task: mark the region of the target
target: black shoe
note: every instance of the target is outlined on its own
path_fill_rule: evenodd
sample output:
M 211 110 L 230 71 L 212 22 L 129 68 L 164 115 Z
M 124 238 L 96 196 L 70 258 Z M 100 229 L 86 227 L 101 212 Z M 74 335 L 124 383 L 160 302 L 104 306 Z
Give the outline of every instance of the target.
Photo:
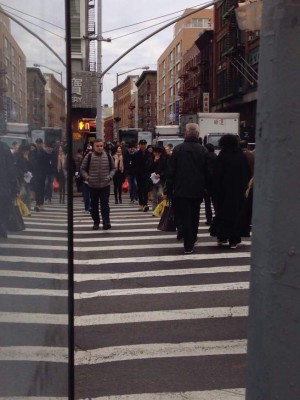
M 207 220 L 205 223 L 205 225 L 210 226 L 212 225 L 212 221 L 211 220 Z
M 193 248 L 187 249 L 189 248 L 185 249 L 187 248 L 184 249 L 184 254 L 192 254 L 193 252 Z
M 34 211 L 39 212 L 40 212 L 40 207 L 39 206 L 35 206 L 34 209 Z
M 143 211 L 145 212 L 149 211 L 149 206 L 147 205 L 143 207 Z
M 99 230 L 99 224 L 94 223 L 93 227 L 91 228 L 94 230 Z
M 119 201 L 115 200 L 115 204 L 118 204 L 118 202 Z
M 122 204 L 122 199 L 119 199 L 119 204 Z
M 111 224 L 107 224 L 103 225 L 103 230 L 107 230 L 111 229 Z

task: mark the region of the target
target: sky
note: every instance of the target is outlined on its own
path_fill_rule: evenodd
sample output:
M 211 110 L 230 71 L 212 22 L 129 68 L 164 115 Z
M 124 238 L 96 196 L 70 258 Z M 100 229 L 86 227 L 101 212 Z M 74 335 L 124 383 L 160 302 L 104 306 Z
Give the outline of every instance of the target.
M 102 0 L 102 26 L 103 38 L 112 38 L 111 42 L 102 42 L 102 70 L 106 69 L 110 64 L 135 44 L 174 18 L 179 17 L 186 8 L 198 7 L 210 2 L 208 0 L 107 0 Z M 41 27 L 35 26 L 23 20 L 21 22 L 51 46 L 61 57 L 65 60 L 64 22 L 64 0 L 0 0 L 0 5 L 4 5 L 18 9 L 21 13 L 4 6 L 3 9 L 26 19 Z M 104 77 L 102 99 L 103 104 L 112 105 L 112 94 L 111 90 L 116 84 L 116 75 L 141 66 L 147 66 L 151 69 L 156 70 L 157 60 L 171 41 L 173 36 L 173 25 L 145 42 L 131 52 L 115 65 Z M 65 80 L 65 72 L 64 67 L 56 57 L 32 35 L 16 24 L 12 24 L 13 34 L 26 55 L 28 67 L 36 63 L 47 66 L 59 72 L 63 72 L 63 76 Z M 42 19 L 63 28 L 61 29 L 25 15 L 25 13 Z M 143 70 L 137 69 L 131 74 L 140 74 Z M 119 82 L 126 78 L 127 73 L 119 77 Z M 138 23 L 150 19 L 155 19 L 146 23 L 138 24 Z M 130 33 L 147 27 L 149 28 L 136 33 Z M 48 69 L 40 68 L 45 72 L 52 72 Z M 58 36 L 46 31 L 45 28 L 54 33 Z M 124 28 L 132 24 L 138 25 Z M 164 23 L 149 27 L 160 22 Z M 128 35 L 122 38 L 117 38 L 124 35 Z M 56 74 L 57 79 L 61 77 Z

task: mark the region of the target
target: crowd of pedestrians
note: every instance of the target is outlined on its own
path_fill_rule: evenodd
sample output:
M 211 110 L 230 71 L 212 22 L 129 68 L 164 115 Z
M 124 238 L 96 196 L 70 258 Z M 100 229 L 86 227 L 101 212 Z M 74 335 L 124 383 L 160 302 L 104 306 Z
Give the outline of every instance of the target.
M 93 144 L 89 144 L 84 152 L 80 149 L 75 159 L 77 174 L 80 179 L 79 189 L 82 193 L 86 212 L 91 214 L 94 224 L 92 229 L 99 229 L 101 219 L 104 231 L 111 228 L 109 202 L 110 191 L 113 189 L 115 204 L 123 204 L 124 183 L 128 191 L 130 203 L 138 206 L 138 210 L 142 212 L 154 211 L 157 205 L 163 200 L 169 200 L 174 210 L 177 235 L 177 240 L 183 240 L 184 254 L 192 254 L 197 239 L 198 227 L 201 204 L 204 200 L 206 222 L 211 236 L 216 237 L 218 246 L 227 246 L 232 249 L 236 248 L 243 238 L 250 236 L 251 227 L 254 160 L 254 153 L 247 149 L 247 143 L 240 142 L 238 135 L 225 134 L 220 141 L 221 152 L 217 155 L 213 145 L 208 143 L 204 145 L 199 137 L 199 125 L 191 123 L 186 126 L 185 141 L 174 148 L 170 145 L 162 147 L 147 144 L 146 140 L 141 140 L 137 143 L 124 144 L 119 142 L 107 143 L 97 140 Z
M 0 237 L 7 238 L 7 227 L 12 224 L 15 204 L 23 204 L 20 208 L 27 215 L 20 214 L 20 219 L 23 216 L 30 216 L 33 210 L 37 212 L 43 211 L 45 204 L 51 204 L 54 187 L 54 182 L 59 193 L 59 203 L 65 203 L 66 189 L 67 165 L 67 157 L 62 143 L 44 143 L 42 139 L 38 138 L 35 143 L 30 144 L 26 143 L 23 144 L 13 143 L 12 151 L 5 143 L 1 142 L 0 157 L 3 164 L 3 177 L 0 177 L 1 188 L 1 199 L 0 199 L 2 214 L 0 217 Z

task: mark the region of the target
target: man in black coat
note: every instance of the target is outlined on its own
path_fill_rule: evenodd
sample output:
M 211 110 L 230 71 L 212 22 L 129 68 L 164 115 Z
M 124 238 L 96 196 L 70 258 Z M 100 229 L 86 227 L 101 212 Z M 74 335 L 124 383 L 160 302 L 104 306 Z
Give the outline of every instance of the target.
M 165 193 L 168 197 L 172 197 L 175 211 L 175 220 L 178 232 L 177 237 L 179 239 L 184 238 L 184 254 L 192 254 L 194 246 L 197 238 L 200 210 L 200 205 L 203 199 L 205 189 L 207 160 L 208 152 L 199 142 L 199 126 L 194 123 L 188 123 L 186 127 L 185 141 L 174 148 L 170 161 Z
M 149 210 L 148 201 L 148 193 L 150 190 L 149 184 L 150 178 L 150 169 L 153 159 L 151 154 L 146 148 L 147 144 L 146 140 L 143 139 L 139 141 L 139 149 L 134 155 L 133 162 L 133 166 L 135 173 L 137 183 L 139 204 L 139 210 L 146 212 Z

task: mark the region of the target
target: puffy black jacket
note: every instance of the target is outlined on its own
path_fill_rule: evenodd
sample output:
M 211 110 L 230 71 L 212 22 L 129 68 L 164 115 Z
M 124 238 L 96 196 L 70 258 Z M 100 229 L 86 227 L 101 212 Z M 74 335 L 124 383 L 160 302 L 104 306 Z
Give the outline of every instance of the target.
M 166 194 L 174 197 L 193 198 L 203 198 L 206 183 L 207 165 L 208 151 L 200 144 L 196 138 L 190 137 L 185 139 L 184 143 L 176 146 L 173 151 L 169 164 L 169 169 L 167 175 L 166 188 L 165 190 Z

